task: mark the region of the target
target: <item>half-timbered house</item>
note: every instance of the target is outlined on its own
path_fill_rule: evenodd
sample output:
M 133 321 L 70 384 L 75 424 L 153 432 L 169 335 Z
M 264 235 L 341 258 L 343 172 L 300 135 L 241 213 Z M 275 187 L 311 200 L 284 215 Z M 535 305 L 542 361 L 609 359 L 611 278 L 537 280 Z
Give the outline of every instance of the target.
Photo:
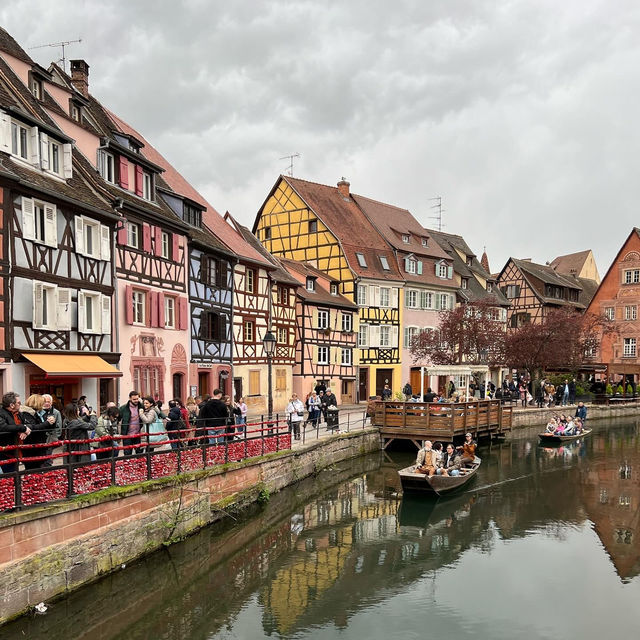
M 77 139 L 94 189 L 116 209 L 122 218 L 116 237 L 115 258 L 117 278 L 118 330 L 122 354 L 120 364 L 123 375 L 120 394 L 125 396 L 131 389 L 164 401 L 176 397 L 185 398 L 188 391 L 190 332 L 187 280 L 188 227 L 157 192 L 164 169 L 147 156 L 144 142 L 93 97 L 89 92 L 89 67 L 84 60 L 71 60 L 71 78 L 55 64 L 51 66 L 52 87 L 46 109 L 67 134 Z
M 296 351 L 293 375 L 293 390 L 303 399 L 319 383 L 323 383 L 333 391 L 339 404 L 352 404 L 356 402 L 358 313 L 358 306 L 339 292 L 339 285 L 326 274 L 308 264 L 281 258 L 280 262 L 299 283 L 296 292 L 297 305 L 296 320 Z
M 46 109 L 52 79 L 49 73 L 34 63 L 9 35 L 0 28 L 0 206 L 2 218 L 2 286 L 0 349 L 3 391 L 14 390 L 24 397 L 33 393 L 50 393 L 60 406 L 84 394 L 95 408 L 115 396 L 115 378 L 120 374 L 113 365 L 118 363 L 115 326 L 112 319 L 114 296 L 113 242 L 118 217 L 106 200 L 91 189 L 84 174 L 82 159 L 71 137 L 62 131 Z
M 341 179 L 336 188 L 281 175 L 258 212 L 253 230 L 267 249 L 274 255 L 306 262 L 326 273 L 339 285 L 341 293 L 359 306 L 359 344 L 358 398 L 363 401 L 373 394 L 380 394 L 385 384 L 397 391 L 401 390 L 399 332 L 401 324 L 400 292 L 403 282 L 392 249 L 376 230 L 360 208 L 351 193 L 349 183 Z
M 526 323 L 542 323 L 549 310 L 563 307 L 583 311 L 587 308 L 597 288 L 597 283 L 593 280 L 557 272 L 551 266 L 534 263 L 530 260 L 509 258 L 497 279 L 498 286 L 511 304 L 508 310 L 507 324 L 508 328 L 516 328 Z
M 276 338 L 276 348 L 271 360 L 272 370 L 272 387 L 273 411 L 280 412 L 286 408 L 293 386 L 293 369 L 295 353 L 295 321 L 296 305 L 295 290 L 298 283 L 261 244 L 251 232 L 227 213 L 224 217 L 242 237 L 245 242 L 262 258 L 260 263 L 240 260 L 235 272 L 234 339 L 234 381 L 236 398 L 243 395 L 250 410 L 264 413 L 268 407 L 268 364 L 262 341 L 267 330 L 271 331 Z

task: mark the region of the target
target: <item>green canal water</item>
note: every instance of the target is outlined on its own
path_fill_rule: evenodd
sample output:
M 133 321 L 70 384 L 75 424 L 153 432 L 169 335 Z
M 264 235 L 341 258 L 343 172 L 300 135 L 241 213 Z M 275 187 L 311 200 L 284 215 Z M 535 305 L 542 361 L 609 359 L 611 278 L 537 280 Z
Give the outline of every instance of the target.
M 368 639 L 461 638 L 592 639 L 638 637 L 640 623 L 640 428 L 637 422 L 622 424 L 594 423 L 592 436 L 564 447 L 543 448 L 538 445 L 535 430 L 516 432 L 505 443 L 481 446 L 483 464 L 473 485 L 462 494 L 436 502 L 402 498 L 396 471 L 414 457 L 407 453 L 368 456 L 336 467 L 271 497 L 269 503 L 239 520 L 208 528 L 182 543 L 163 550 L 51 605 L 47 613 L 23 618 L 0 629 L 0 638 L 64 640 L 278 638 Z

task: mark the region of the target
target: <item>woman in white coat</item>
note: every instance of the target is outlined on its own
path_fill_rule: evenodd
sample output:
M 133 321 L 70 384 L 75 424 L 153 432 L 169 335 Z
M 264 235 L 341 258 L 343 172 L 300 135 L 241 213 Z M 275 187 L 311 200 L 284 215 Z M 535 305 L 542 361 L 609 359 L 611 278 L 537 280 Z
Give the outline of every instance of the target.
M 294 392 L 287 406 L 286 411 L 287 417 L 292 429 L 293 435 L 296 440 L 300 439 L 300 426 L 304 419 L 304 406 L 302 402 Z

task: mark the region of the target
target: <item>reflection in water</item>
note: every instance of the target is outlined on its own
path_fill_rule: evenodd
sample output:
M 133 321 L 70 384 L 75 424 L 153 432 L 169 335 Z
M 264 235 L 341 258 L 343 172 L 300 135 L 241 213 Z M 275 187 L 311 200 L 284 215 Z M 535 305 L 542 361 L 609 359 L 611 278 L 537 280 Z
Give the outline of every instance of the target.
M 613 631 L 629 635 L 638 626 L 634 603 L 640 595 L 639 512 L 640 440 L 636 424 L 621 426 L 602 424 L 588 438 L 557 447 L 540 448 L 534 431 L 514 435 L 510 441 L 482 449 L 483 463 L 476 482 L 468 491 L 444 500 L 401 497 L 397 469 L 407 465 L 410 454 L 369 457 L 347 463 L 273 496 L 268 506 L 240 524 L 213 527 L 53 605 L 46 616 L 21 620 L 0 630 L 0 638 L 130 638 L 179 639 L 276 636 L 419 637 L 428 618 L 430 631 L 443 638 L 468 637 L 594 638 Z M 562 602 L 578 598 L 584 604 L 580 618 L 566 615 Z

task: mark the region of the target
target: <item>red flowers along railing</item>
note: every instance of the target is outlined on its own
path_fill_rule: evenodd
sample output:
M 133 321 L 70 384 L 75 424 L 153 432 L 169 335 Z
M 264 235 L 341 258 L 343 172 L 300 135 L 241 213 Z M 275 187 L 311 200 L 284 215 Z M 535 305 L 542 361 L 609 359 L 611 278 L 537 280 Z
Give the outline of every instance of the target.
M 112 486 L 124 486 L 144 481 L 212 467 L 291 448 L 291 436 L 288 423 L 277 418 L 270 421 L 225 427 L 207 428 L 201 427 L 132 436 L 115 435 L 85 440 L 62 440 L 57 442 L 28 445 L 0 447 L 6 459 L 0 458 L 3 471 L 0 475 L 0 511 L 39 504 L 97 491 Z M 7 471 L 7 464 L 10 470 L 16 462 L 16 471 Z

